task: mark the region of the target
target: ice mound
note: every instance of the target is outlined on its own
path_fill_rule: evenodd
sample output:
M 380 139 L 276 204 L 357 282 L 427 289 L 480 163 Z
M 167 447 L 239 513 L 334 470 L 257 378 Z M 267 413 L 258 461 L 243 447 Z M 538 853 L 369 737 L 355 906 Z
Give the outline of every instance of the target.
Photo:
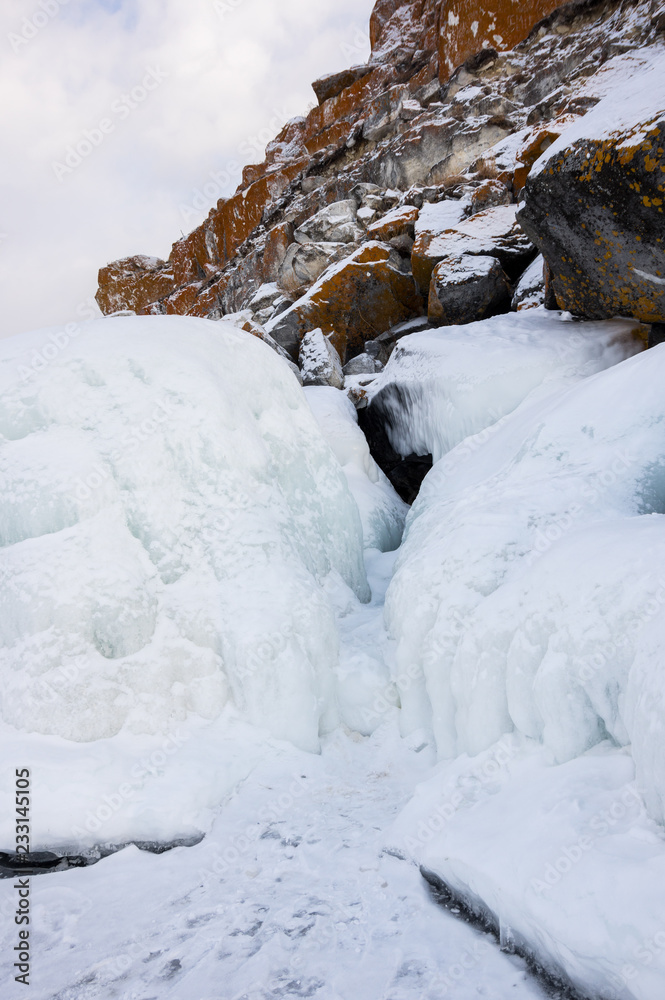
M 305 387 L 304 392 L 323 433 L 344 471 L 351 491 L 358 505 L 362 521 L 365 548 L 375 548 L 383 552 L 395 550 L 400 543 L 408 507 L 397 494 L 372 457 L 365 437 L 358 425 L 357 413 L 347 394 L 334 387 Z
M 665 969 L 662 898 L 665 861 L 662 824 L 665 820 L 665 569 L 665 398 L 665 345 L 572 384 L 530 394 L 510 415 L 449 451 L 430 472 L 407 520 L 405 538 L 386 598 L 386 620 L 395 643 L 393 673 L 400 693 L 402 731 L 429 730 L 434 736 L 442 764 L 401 818 L 398 832 L 410 855 L 450 885 L 478 911 L 492 914 L 505 941 L 525 948 L 552 971 L 562 973 L 590 995 L 615 996 L 625 1000 L 660 1000 Z
M 166 734 L 192 714 L 212 721 L 230 701 L 246 720 L 304 748 L 317 749 L 319 729 L 335 724 L 333 678 L 338 642 L 329 586 L 350 587 L 363 601 L 370 597 L 362 559 L 362 531 L 356 504 L 289 367 L 259 340 L 224 323 L 176 317 L 111 318 L 89 324 L 76 338 L 66 329 L 42 331 L 0 342 L 2 481 L 0 580 L 0 710 L 3 721 L 21 730 L 88 742 L 124 733 Z
M 579 324 L 565 321 L 568 315 L 537 308 L 522 314 L 513 313 L 478 322 L 413 333 L 400 340 L 383 373 L 377 377 L 371 388 L 371 405 L 383 414 L 391 445 L 400 456 L 432 454 L 435 462 L 467 437 L 478 433 L 515 409 L 536 388 L 545 393 L 566 382 L 603 370 L 642 350 L 643 342 L 634 334 L 640 325 L 631 320 Z
M 514 727 L 526 735 L 545 742 L 559 761 L 568 760 L 609 736 L 622 745 L 630 742 L 630 719 L 622 706 L 636 645 L 645 623 L 664 617 L 665 451 L 662 436 L 665 408 L 659 382 L 665 370 L 665 348 L 656 348 L 544 399 L 529 400 L 486 434 L 470 439 L 444 457 L 429 474 L 408 520 L 406 537 L 387 597 L 387 619 L 397 642 L 397 670 L 420 664 L 403 686 L 404 725 L 422 725 L 424 711 L 433 728 L 441 754 L 478 753 Z
M 665 881 L 665 848 L 662 832 L 645 813 L 630 754 L 605 744 L 564 764 L 552 766 L 544 748 L 513 734 L 472 759 L 464 755 L 440 767 L 435 776 L 422 783 L 387 837 L 387 843 L 410 856 L 448 885 L 480 915 L 494 923 L 505 949 L 525 950 L 553 975 L 573 983 L 581 996 L 617 1000 L 662 1000 L 665 977 L 665 932 L 663 928 L 663 885 Z

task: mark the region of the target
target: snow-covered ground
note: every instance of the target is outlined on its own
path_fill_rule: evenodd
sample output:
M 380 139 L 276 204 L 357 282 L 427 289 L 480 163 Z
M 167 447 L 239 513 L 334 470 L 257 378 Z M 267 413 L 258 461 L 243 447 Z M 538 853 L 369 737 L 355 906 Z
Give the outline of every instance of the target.
M 269 755 L 222 808 L 210 834 L 200 845 L 155 856 L 130 847 L 90 868 L 32 879 L 34 972 L 30 989 L 11 982 L 14 892 L 9 881 L 0 883 L 1 916 L 0 961 L 4 1000 L 29 995 L 36 1000 L 268 1000 L 275 998 L 317 998 L 321 1000 L 441 1000 L 543 1000 L 546 995 L 526 973 L 523 962 L 502 954 L 492 939 L 459 921 L 432 901 L 416 866 L 383 852 L 384 832 L 430 763 L 429 754 L 416 754 L 401 742 L 393 719 L 368 739 L 339 731 L 325 739 L 322 756 L 307 754 L 285 744 L 271 744 Z
M 369 690 L 375 712 L 373 736 L 364 737 L 346 727 L 325 738 L 320 756 L 265 737 L 260 759 L 256 751 L 259 734 L 235 724 L 236 749 L 252 751 L 254 770 L 217 808 L 210 832 L 200 844 L 156 855 L 129 847 L 89 868 L 32 878 L 33 949 L 35 957 L 29 995 L 37 1000 L 261 1000 L 308 997 L 324 1000 L 440 1000 L 443 996 L 463 1000 L 543 1000 L 547 996 L 520 959 L 502 954 L 491 936 L 471 928 L 434 902 L 416 866 L 392 853 L 385 835 L 420 780 L 430 775 L 434 760 L 433 747 L 399 737 L 396 709 Z M 372 604 L 357 608 L 342 619 L 342 663 L 353 660 L 359 673 L 372 657 L 377 660 L 376 638 L 382 627 L 382 601 L 395 555 L 369 552 L 368 567 L 375 594 Z M 9 880 L 0 883 L 0 973 L 4 998 L 22 997 L 26 987 L 12 982 L 13 913 L 16 893 Z M 181 767 L 173 757 L 161 770 Z
M 0 662 L 2 802 L 13 800 L 13 767 L 32 767 L 34 797 L 33 848 L 187 839 L 190 844 L 157 856 L 130 846 L 91 867 L 32 878 L 33 996 L 39 1000 L 226 1000 L 311 997 L 327 1000 L 543 997 L 519 960 L 433 902 L 417 867 L 423 865 L 498 929 L 503 945 L 524 950 L 595 1000 L 661 1000 L 665 992 L 665 711 L 663 693 L 665 517 L 665 345 L 644 353 L 631 322 L 578 324 L 536 308 L 522 314 L 404 337 L 377 388 L 392 399 L 396 443 L 411 452 L 416 437 L 437 460 L 406 520 L 405 538 L 396 552 L 405 509 L 372 461 L 349 404 L 340 389 L 302 389 L 286 363 L 256 338 L 223 324 L 168 318 L 103 320 L 73 342 L 46 330 L 3 346 L 3 588 Z M 0 882 L 0 967 L 13 998 L 26 988 L 11 983 L 15 890 Z M 3 808 L 0 850 L 13 844 L 13 814 Z M 144 437 L 130 449 L 133 427 Z

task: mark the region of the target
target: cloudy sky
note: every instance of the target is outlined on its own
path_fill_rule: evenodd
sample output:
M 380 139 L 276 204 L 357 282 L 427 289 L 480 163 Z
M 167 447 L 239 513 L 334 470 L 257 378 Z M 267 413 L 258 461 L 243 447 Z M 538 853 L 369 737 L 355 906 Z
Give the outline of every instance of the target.
M 198 225 L 217 198 L 235 191 L 244 164 L 261 161 L 264 146 L 290 117 L 304 113 L 314 100 L 310 84 L 316 77 L 365 60 L 369 52 L 368 25 L 373 0 L 1 0 L 0 27 L 0 336 L 90 316 L 99 265 L 139 252 L 166 257 L 174 240 Z

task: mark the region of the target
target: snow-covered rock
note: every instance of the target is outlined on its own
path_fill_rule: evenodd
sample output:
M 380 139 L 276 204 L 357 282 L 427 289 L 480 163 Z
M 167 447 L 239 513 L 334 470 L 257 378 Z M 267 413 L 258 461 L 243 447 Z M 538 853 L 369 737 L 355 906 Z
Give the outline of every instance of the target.
M 318 279 L 328 266 L 346 257 L 351 249 L 346 242 L 310 242 L 304 244 L 294 243 L 288 249 L 279 271 L 278 279 L 280 288 L 294 299 L 305 293 L 310 286 Z
M 534 308 L 545 304 L 545 293 L 544 260 L 540 253 L 522 275 L 515 289 L 512 300 L 512 308 L 517 311 Z
M 343 361 L 357 353 L 362 353 L 365 343 L 402 322 L 423 314 L 423 304 L 408 265 L 397 251 L 388 245 L 375 241 L 368 241 L 339 263 L 330 266 L 302 298 L 268 323 L 266 329 L 292 356 L 296 357 L 302 337 L 309 331 L 320 327 L 329 336 Z
M 295 238 L 298 243 L 319 242 L 327 242 L 350 243 L 358 242 L 362 237 L 364 229 L 357 221 L 357 205 L 355 199 L 346 199 L 332 204 L 320 210 L 299 227 L 295 233 Z
M 414 275 L 419 284 L 422 293 L 426 295 L 428 291 L 432 270 L 443 254 L 430 259 L 429 248 L 431 244 L 462 221 L 466 214 L 467 204 L 464 200 L 448 199 L 440 202 L 423 204 L 414 226 L 414 242 L 412 261 L 414 269 Z
M 374 374 L 384 369 L 383 366 L 379 360 L 367 353 L 363 353 L 356 356 L 346 363 L 343 369 L 345 377 L 353 375 Z
M 500 262 L 493 256 L 462 254 L 445 259 L 436 265 L 432 274 L 428 303 L 428 317 L 431 322 L 446 325 L 463 324 L 480 320 L 497 313 L 506 312 L 510 301 L 510 286 Z
M 665 53 L 661 45 L 619 55 L 608 61 L 586 87 L 601 99 L 592 110 L 569 126 L 536 162 L 526 182 L 520 221 L 543 253 L 550 267 L 553 289 L 560 307 L 593 319 L 619 315 L 634 316 L 648 323 L 665 321 L 665 254 L 661 237 L 664 222 L 663 137 L 665 130 Z
M 299 357 L 304 386 L 331 386 L 337 389 L 341 389 L 345 381 L 340 358 L 329 338 L 324 335 L 322 330 L 319 328 L 306 333 L 301 343 Z
M 521 274 L 536 253 L 532 244 L 516 220 L 517 205 L 499 205 L 480 212 L 427 239 L 416 240 L 413 250 L 413 274 L 424 293 L 430 286 L 430 280 L 436 264 L 445 259 L 465 255 L 474 255 L 496 257 L 512 281 Z

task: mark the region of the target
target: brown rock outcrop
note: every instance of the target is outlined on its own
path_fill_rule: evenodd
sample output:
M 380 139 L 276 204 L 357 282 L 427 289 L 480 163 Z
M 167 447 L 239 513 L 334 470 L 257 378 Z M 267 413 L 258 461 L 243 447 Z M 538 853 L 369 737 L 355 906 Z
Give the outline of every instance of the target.
M 459 325 L 473 322 L 508 310 L 511 300 L 510 286 L 500 263 L 495 257 L 478 255 L 463 254 L 457 257 L 447 259 L 437 264 L 433 272 L 429 292 L 428 315 L 431 322 L 447 325 Z
M 312 83 L 312 85 L 320 105 L 326 101 L 338 95 L 358 80 L 369 74 L 373 69 L 369 66 L 364 64 L 333 74 L 329 74 Z
M 493 257 L 500 261 L 502 267 L 512 279 L 517 277 L 537 254 L 533 245 L 516 220 L 516 205 L 492 207 L 438 233 L 421 233 L 413 247 L 412 262 L 414 277 L 423 292 L 428 292 L 433 271 L 437 264 L 446 259 L 467 255 Z
M 173 272 L 164 261 L 140 255 L 115 261 L 99 271 L 99 290 L 97 294 L 97 301 L 103 313 L 107 315 L 124 310 L 131 310 L 139 314 L 148 311 L 151 304 L 173 293 L 178 284 Z
M 581 0 L 555 11 L 551 0 L 381 0 L 377 0 L 370 23 L 372 53 L 368 64 L 322 78 L 314 84 L 321 103 L 306 116 L 289 121 L 266 149 L 265 162 L 245 167 L 241 186 L 231 198 L 220 200 L 200 226 L 174 244 L 168 262 L 136 256 L 102 267 L 97 298 L 103 313 L 131 309 L 139 313 L 179 312 L 216 319 L 244 308 L 262 283 L 276 281 L 297 229 L 328 205 L 355 197 L 363 227 L 380 226 L 367 235 L 391 242 L 408 256 L 412 238 L 409 229 L 391 237 L 381 226 L 383 215 L 402 197 L 410 207 L 408 189 L 414 185 L 447 187 L 455 176 L 472 174 L 491 146 L 495 151 L 499 186 L 486 185 L 471 198 L 470 212 L 515 195 L 562 115 L 583 113 L 595 102 L 576 98 L 576 87 L 598 69 L 599 55 L 641 45 L 654 34 L 651 0 L 638 0 L 631 6 L 616 0 Z M 523 41 L 539 18 L 548 15 L 541 30 Z M 389 187 L 391 198 L 382 203 L 380 195 Z M 358 190 L 375 184 L 375 195 Z M 511 143 L 521 135 L 522 149 Z
M 369 242 L 326 272 L 304 297 L 266 326 L 268 333 L 296 359 L 302 337 L 309 331 L 319 328 L 328 336 L 343 362 L 362 352 L 365 342 L 373 339 L 404 320 L 424 314 L 424 303 L 416 288 L 412 275 L 404 270 L 402 258 L 390 247 L 378 242 Z
M 536 24 L 560 5 L 559 0 L 461 0 L 445 0 L 441 5 L 440 18 L 439 56 L 442 79 L 450 74 L 458 66 L 482 49 L 493 49 L 498 52 L 510 50 L 525 38 Z
M 370 238 L 375 240 L 386 241 L 405 235 L 413 237 L 415 225 L 419 214 L 417 207 L 406 205 L 392 210 L 376 222 L 372 223 L 368 228 L 367 233 Z

